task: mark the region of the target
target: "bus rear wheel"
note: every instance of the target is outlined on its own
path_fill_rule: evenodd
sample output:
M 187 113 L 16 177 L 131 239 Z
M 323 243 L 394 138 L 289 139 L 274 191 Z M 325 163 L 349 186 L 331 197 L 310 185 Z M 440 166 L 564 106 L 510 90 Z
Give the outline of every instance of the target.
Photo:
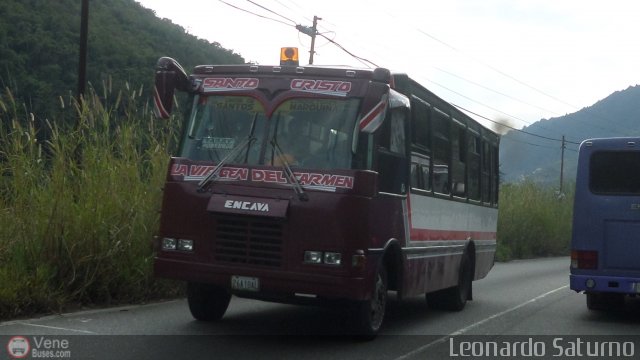
M 375 282 L 372 297 L 368 300 L 354 303 L 354 310 L 351 315 L 353 315 L 352 324 L 355 335 L 370 339 L 374 338 L 378 333 L 382 325 L 386 313 L 388 282 L 386 268 L 381 264 L 375 278 Z
M 587 294 L 586 292 L 587 306 L 588 309 L 594 311 L 605 311 L 614 309 L 618 309 L 623 307 L 625 302 L 625 295 L 616 293 L 598 293 L 588 292 Z
M 458 285 L 431 293 L 427 294 L 426 298 L 429 306 L 433 308 L 452 311 L 460 311 L 464 309 L 467 300 L 471 299 L 473 275 L 473 265 L 466 253 L 462 259 L 458 281 Z
M 201 321 L 216 321 L 221 319 L 226 311 L 230 302 L 231 296 L 230 292 L 223 288 L 212 284 L 192 283 L 191 282 L 187 284 L 187 298 L 190 311 L 194 318 Z

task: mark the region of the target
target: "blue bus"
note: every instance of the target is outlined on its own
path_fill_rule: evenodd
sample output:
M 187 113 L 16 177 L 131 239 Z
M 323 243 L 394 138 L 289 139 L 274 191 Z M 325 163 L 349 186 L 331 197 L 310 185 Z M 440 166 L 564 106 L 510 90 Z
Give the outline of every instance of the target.
M 640 138 L 603 138 L 584 140 L 580 146 L 577 171 L 572 233 L 570 289 L 586 293 L 587 307 L 591 310 L 605 310 L 623 306 L 627 296 L 637 296 L 640 292 Z

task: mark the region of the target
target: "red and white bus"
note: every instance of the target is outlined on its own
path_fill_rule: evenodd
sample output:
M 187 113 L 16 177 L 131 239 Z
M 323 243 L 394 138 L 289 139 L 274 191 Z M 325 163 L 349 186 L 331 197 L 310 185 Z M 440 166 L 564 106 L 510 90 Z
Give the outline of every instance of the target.
M 190 312 L 196 319 L 210 321 L 222 318 L 232 296 L 289 303 L 341 304 L 349 307 L 355 332 L 371 336 L 377 334 L 384 320 L 388 291 L 396 291 L 399 299 L 425 294 L 430 306 L 460 311 L 472 296 L 472 281 L 485 277 L 494 263 L 498 209 L 498 136 L 405 75 L 382 68 L 368 69 L 316 66 L 198 65 L 190 76 L 171 58 L 160 58 L 156 70 L 156 111 L 161 118 L 170 116 L 175 89 L 189 93 L 190 101 L 178 154 L 171 159 L 164 189 L 160 227 L 155 243 L 155 276 L 186 281 Z

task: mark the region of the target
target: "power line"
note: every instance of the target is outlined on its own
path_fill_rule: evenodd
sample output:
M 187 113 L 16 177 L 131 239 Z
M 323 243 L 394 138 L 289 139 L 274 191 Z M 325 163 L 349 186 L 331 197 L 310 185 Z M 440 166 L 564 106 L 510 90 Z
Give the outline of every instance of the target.
M 335 39 L 336 35 L 336 32 L 330 30 L 323 33 L 319 33 L 319 35 L 323 36 L 323 37 L 327 35 L 325 34 L 333 34 L 333 39 L 331 40 Z M 328 42 L 321 45 L 315 47 L 318 48 L 323 47 L 329 44 L 331 42 Z
M 579 107 L 548 93 L 533 86 L 489 64 L 472 55 L 467 53 L 444 41 L 428 33 L 417 26 L 413 24 L 413 28 L 420 33 L 454 51 L 462 54 L 470 58 L 478 63 L 507 78 L 517 83 L 535 91 L 547 97 L 572 108 L 576 110 L 580 110 Z M 584 108 L 584 110 L 592 114 L 596 118 L 607 121 L 608 120 L 592 109 L 588 108 Z M 618 132 L 618 130 L 609 129 L 593 124 L 588 124 L 592 127 L 607 131 Z M 394 14 L 388 12 L 384 12 L 389 16 L 393 18 L 398 19 Z M 548 111 L 532 104 L 527 104 L 543 110 Z M 402 20 L 403 24 L 406 21 Z M 551 112 L 556 114 L 555 112 Z
M 551 113 L 557 115 L 561 115 L 553 111 L 530 103 L 512 96 L 499 91 L 493 89 L 481 84 L 465 78 L 448 71 L 435 66 L 432 66 L 437 70 L 444 73 L 467 82 L 484 89 L 505 97 L 516 101 L 534 108 Z M 530 125 L 533 123 L 526 121 L 520 120 Z
M 285 16 L 280 14 L 265 7 L 251 0 L 247 0 L 248 2 L 265 10 L 275 15 L 282 17 L 282 18 L 291 22 L 295 25 L 297 25 L 297 23 L 289 18 L 285 17 Z
M 562 139 L 558 139 L 532 133 L 524 130 L 518 129 L 506 124 L 504 124 L 472 111 L 465 108 L 456 104 L 452 103 L 452 105 L 466 112 L 487 120 L 500 126 L 506 127 L 515 131 L 539 138 L 560 142 L 562 142 Z M 565 142 L 573 144 L 579 145 L 579 143 L 565 140 Z
M 513 115 L 511 115 L 498 109 L 492 107 L 483 103 L 477 101 L 463 94 L 449 88 L 441 84 L 431 80 L 428 79 L 426 80 L 440 87 L 460 96 L 474 102 L 484 106 L 490 109 L 500 113 L 513 119 L 527 123 L 529 123 L 528 122 L 524 120 Z
M 501 137 L 501 141 L 506 140 L 512 141 L 513 142 L 520 143 L 536 147 L 544 148 L 549 149 L 558 149 L 557 147 L 532 143 L 527 141 L 522 140 L 511 137 Z M 564 149 L 570 151 L 574 152 L 577 152 L 577 150 L 568 148 Z
M 320 36 L 324 38 L 328 41 L 336 46 L 360 62 L 364 65 L 368 67 L 371 65 L 377 67 L 379 66 L 367 59 L 356 55 L 351 52 L 334 40 L 329 38 L 325 35 L 317 32 L 314 27 L 315 34 Z M 263 18 L 270 20 L 275 21 L 288 26 L 292 26 L 300 31 L 301 25 L 290 25 L 279 20 L 262 15 L 256 13 L 239 7 L 231 4 L 223 0 L 218 0 L 221 2 L 238 10 Z M 296 22 L 276 12 L 254 2 L 250 0 L 246 0 L 249 2 L 271 13 L 275 14 L 288 20 L 295 24 Z
M 538 137 L 548 139 L 546 140 L 563 141 L 561 140 L 543 136 L 531 133 L 524 130 L 518 129 L 514 127 L 495 120 L 490 119 L 486 116 L 480 115 L 455 104 L 451 104 L 461 109 L 501 126 L 530 135 Z M 501 113 L 507 116 L 517 120 L 524 121 L 519 118 L 509 114 L 485 104 L 479 102 L 468 97 L 445 86 L 431 80 L 426 80 L 432 83 L 456 94 L 469 100 L 484 106 L 490 109 Z M 576 142 L 570 142 L 572 143 L 579 144 Z
M 324 38 L 330 43 L 334 45 L 361 63 L 366 67 L 369 68 L 373 65 L 375 67 L 380 67 L 372 61 L 354 54 L 352 51 L 348 50 L 343 46 L 339 43 L 335 41 L 335 34 L 333 39 L 328 38 L 325 34 L 330 33 L 336 34 L 336 31 L 321 25 L 317 26 L 326 30 L 325 32 L 318 32 L 315 34 Z M 279 0 L 272 0 L 280 5 L 296 14 L 296 15 L 311 21 L 309 18 L 296 12 L 290 7 L 284 4 Z M 302 11 L 307 11 L 296 3 L 288 0 L 286 0 L 290 3 L 295 6 Z M 327 22 L 325 18 L 323 22 Z M 320 47 L 324 46 L 327 44 L 319 46 Z M 329 22 L 329 24 L 336 25 Z
M 493 66 L 441 40 L 419 28 L 415 26 L 415 30 L 448 48 L 449 48 L 468 57 L 477 62 L 499 74 L 541 94 L 558 102 L 568 106 L 576 110 L 580 108 L 557 97 L 547 93 L 513 76 L 508 74 Z M 608 120 L 590 108 L 584 108 L 584 110 L 596 116 L 595 117 L 605 121 Z M 617 132 L 617 130 L 608 129 L 594 124 L 588 124 L 591 126 L 607 131 Z M 527 104 L 532 106 L 539 107 L 534 105 Z M 396 16 L 392 15 L 390 16 L 394 17 Z M 549 110 L 541 109 L 547 111 Z M 495 92 L 494 90 L 490 90 Z
M 379 67 L 378 65 L 371 61 L 365 58 L 356 55 L 351 52 L 335 41 L 329 38 L 320 32 L 318 35 L 319 35 L 345 52 L 368 67 L 372 67 L 369 65 L 373 65 L 375 67 Z
M 470 80 L 434 66 L 435 69 L 451 76 L 455 77 L 479 87 L 508 98 L 519 102 L 526 105 L 537 108 L 541 110 L 553 113 L 559 116 L 562 116 L 552 111 L 524 101 L 490 88 L 485 86 L 481 84 Z M 426 80 L 449 91 L 467 99 L 473 102 L 484 106 L 488 108 L 525 123 L 528 125 L 533 125 L 535 124 L 541 128 L 546 130 L 553 131 L 545 126 L 540 121 L 533 123 L 506 113 L 500 110 L 475 100 L 449 88 L 442 85 L 431 80 Z M 580 129 L 585 135 L 584 129 Z
M 551 149 L 555 149 L 556 147 L 549 146 L 545 145 L 537 144 L 509 137 L 503 138 L 505 137 L 501 137 L 501 142 L 502 140 L 502 139 L 506 139 L 510 141 L 524 144 L 536 147 Z
M 296 7 L 302 11 L 302 13 L 299 13 L 295 11 L 290 7 L 285 4 L 280 0 L 272 0 L 274 1 L 295 14 L 295 15 L 303 18 L 309 22 L 312 22 L 312 19 L 303 15 L 307 10 L 308 9 L 304 9 L 301 7 L 295 2 L 288 0 L 287 1 L 292 5 Z
M 468 57 L 499 74 L 518 83 L 543 95 L 561 103 L 571 107 L 577 110 L 578 107 L 545 92 L 523 81 L 518 79 L 513 76 L 508 74 L 497 68 L 471 55 L 466 53 L 426 32 L 421 29 L 416 27 L 416 30 L 424 35 L 445 46 Z
M 235 5 L 229 3 L 223 0 L 217 0 L 220 2 L 236 9 L 253 15 L 262 18 L 277 22 L 287 26 L 291 26 L 296 27 L 280 20 L 265 16 L 264 15 L 258 14 L 249 10 L 241 8 Z

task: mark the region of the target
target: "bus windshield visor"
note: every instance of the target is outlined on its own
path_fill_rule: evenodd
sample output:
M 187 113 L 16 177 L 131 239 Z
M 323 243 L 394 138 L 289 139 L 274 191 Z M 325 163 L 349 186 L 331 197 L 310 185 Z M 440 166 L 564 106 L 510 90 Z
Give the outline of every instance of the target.
M 279 155 L 272 151 L 266 155 L 266 163 L 274 165 L 281 165 L 285 161 L 293 167 L 315 168 L 319 169 L 350 168 L 352 159 L 351 146 L 355 129 L 356 119 L 359 103 L 359 99 L 323 99 L 298 98 L 287 100 L 280 104 L 270 119 L 272 138 L 284 153 Z

